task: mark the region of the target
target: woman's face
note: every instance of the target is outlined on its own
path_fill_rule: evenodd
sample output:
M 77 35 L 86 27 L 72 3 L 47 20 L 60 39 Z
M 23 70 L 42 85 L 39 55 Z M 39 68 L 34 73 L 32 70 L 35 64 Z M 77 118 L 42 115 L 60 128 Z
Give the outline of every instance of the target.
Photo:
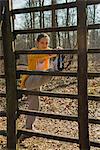
M 37 41 L 37 45 L 38 49 L 43 49 L 43 50 L 48 48 L 49 40 L 47 37 L 43 37 L 45 38 L 41 38 L 40 41 Z

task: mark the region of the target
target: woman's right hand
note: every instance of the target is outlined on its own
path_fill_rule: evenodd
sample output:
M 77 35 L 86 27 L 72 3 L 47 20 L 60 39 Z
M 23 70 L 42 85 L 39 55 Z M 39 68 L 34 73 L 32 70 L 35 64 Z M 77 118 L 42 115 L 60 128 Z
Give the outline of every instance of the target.
M 63 48 L 59 46 L 57 46 L 56 50 L 63 50 Z

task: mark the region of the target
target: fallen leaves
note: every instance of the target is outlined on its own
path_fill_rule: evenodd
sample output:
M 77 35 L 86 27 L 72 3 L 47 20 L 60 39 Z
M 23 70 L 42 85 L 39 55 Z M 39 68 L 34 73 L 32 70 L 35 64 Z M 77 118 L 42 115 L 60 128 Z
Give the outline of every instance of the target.
M 39 117 L 37 117 L 34 125 L 37 130 L 42 132 L 46 132 L 50 134 L 62 135 L 68 137 L 78 138 L 78 123 L 70 121 L 54 119 Z M 40 111 L 58 114 L 67 115 L 72 115 L 77 116 L 78 112 L 78 101 L 75 99 L 72 100 L 67 98 L 57 98 L 49 97 L 43 96 L 45 97 L 40 97 Z M 56 141 L 52 140 L 48 140 L 44 138 L 32 137 L 28 138 L 20 144 L 18 142 L 18 150 L 79 150 L 78 144 L 74 144 L 65 142 Z M 76 78 L 68 77 L 70 78 L 64 77 L 53 77 L 51 81 L 47 84 L 42 87 L 43 92 L 44 91 L 49 91 L 61 93 L 77 94 L 77 82 Z M 95 95 L 100 95 L 100 78 L 95 78 L 91 80 L 89 78 L 88 82 L 88 94 Z M 100 119 L 100 103 L 99 103 L 95 101 L 90 101 L 88 102 L 89 114 L 89 118 Z M 91 141 L 100 142 L 100 125 L 89 124 L 89 133 Z M 25 125 L 25 121 L 26 119 L 25 115 L 21 115 L 17 122 L 18 126 L 16 127 L 21 128 Z M 26 100 L 28 98 L 24 98 L 26 99 L 19 102 L 19 107 L 22 108 L 28 108 L 28 104 Z M 0 145 L 2 150 L 6 147 L 6 140 L 4 137 L 0 137 Z M 6 127 L 6 119 L 4 118 L 5 119 L 0 118 L 0 128 L 5 129 Z M 5 104 L 3 99 L 4 98 L 0 99 L 0 108 L 1 110 L 5 109 Z M 6 90 L 5 89 L 4 84 L 0 84 L 2 85 L 0 89 L 2 91 Z M 97 148 L 91 147 L 91 150 L 100 150 Z

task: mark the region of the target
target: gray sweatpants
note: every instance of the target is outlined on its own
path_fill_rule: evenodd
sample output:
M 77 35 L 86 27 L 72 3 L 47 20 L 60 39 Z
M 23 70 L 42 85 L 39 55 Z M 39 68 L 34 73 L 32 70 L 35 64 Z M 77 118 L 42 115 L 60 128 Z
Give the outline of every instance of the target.
M 51 80 L 52 76 L 46 76 L 36 75 L 33 75 L 29 76 L 29 77 L 26 81 L 25 85 L 26 85 L 27 90 L 32 90 L 39 91 L 41 86 L 47 83 Z M 31 110 L 38 110 L 39 108 L 39 96 L 32 95 L 28 95 L 27 97 L 29 106 L 28 109 Z M 27 115 L 26 122 L 26 128 L 28 129 L 32 129 L 32 125 L 34 122 L 36 117 L 34 116 Z M 48 69 L 51 70 L 53 69 Z

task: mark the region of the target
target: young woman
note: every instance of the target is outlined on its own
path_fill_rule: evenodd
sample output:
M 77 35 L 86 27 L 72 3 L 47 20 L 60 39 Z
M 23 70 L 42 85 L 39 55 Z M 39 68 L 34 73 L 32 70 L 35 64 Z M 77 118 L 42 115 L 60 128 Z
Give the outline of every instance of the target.
M 44 71 L 49 70 L 47 71 L 54 70 L 55 70 L 55 65 L 56 65 L 55 63 L 52 69 L 50 66 L 50 58 L 57 57 L 57 55 L 55 54 L 30 54 L 28 57 L 28 70 L 40 70 Z M 26 88 L 28 90 L 35 90 L 39 91 L 41 86 L 42 85 L 47 83 L 52 77 L 53 76 L 49 76 L 33 75 L 23 75 L 20 86 L 22 88 Z M 40 34 L 39 34 L 36 40 L 36 47 L 32 48 L 32 50 L 50 50 L 50 48 L 48 47 L 50 39 L 48 35 L 44 33 Z M 29 105 L 28 109 L 31 110 L 38 110 L 39 108 L 39 96 L 32 95 L 28 95 L 27 97 Z M 34 127 L 33 125 L 35 124 L 33 124 L 35 120 L 35 116 L 31 116 L 27 115 L 26 122 L 26 129 L 33 129 L 34 131 Z M 57 61 L 54 62 L 57 63 Z M 21 138 L 24 139 L 26 138 Z
M 54 54 L 32 54 L 28 55 L 28 70 L 38 70 L 42 71 L 40 70 L 44 71 L 50 69 L 50 58 L 56 57 L 58 55 Z M 48 35 L 44 33 L 41 34 L 39 34 L 36 40 L 36 47 L 32 48 L 32 50 L 49 50 L 52 48 L 48 47 L 50 39 Z M 25 82 L 26 84 L 26 80 L 29 79 L 29 75 L 24 75 L 22 78 L 20 86 L 22 88 L 27 88 Z M 31 90 L 33 86 L 32 85 L 32 84 L 30 85 L 31 87 L 30 86 Z M 34 75 L 33 76 L 34 78 Z

